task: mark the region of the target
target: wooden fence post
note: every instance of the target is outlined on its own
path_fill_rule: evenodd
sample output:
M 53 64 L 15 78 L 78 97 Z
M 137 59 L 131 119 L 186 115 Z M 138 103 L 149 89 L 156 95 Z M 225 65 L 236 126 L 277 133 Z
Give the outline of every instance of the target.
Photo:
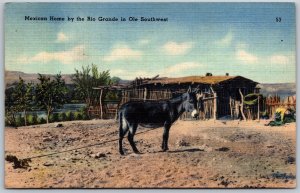
M 243 110 L 244 102 L 244 97 L 241 91 L 241 89 L 239 89 L 239 92 L 241 96 L 241 101 L 240 108 L 242 116 L 244 120 L 247 120 L 245 116 L 243 111 L 244 109 Z
M 103 119 L 103 112 L 102 103 L 102 99 L 103 89 L 101 89 L 100 92 L 100 118 Z
M 215 121 L 217 118 L 217 94 L 213 89 L 211 86 L 210 88 L 213 94 L 213 102 L 214 106 L 213 111 L 213 117 Z
M 144 101 L 146 101 L 147 97 L 147 88 L 144 88 Z
M 260 96 L 258 94 L 258 106 L 257 119 L 260 120 Z
M 230 108 L 231 119 L 233 119 L 233 107 L 232 102 L 233 100 L 231 96 L 230 96 L 229 100 L 229 104 Z

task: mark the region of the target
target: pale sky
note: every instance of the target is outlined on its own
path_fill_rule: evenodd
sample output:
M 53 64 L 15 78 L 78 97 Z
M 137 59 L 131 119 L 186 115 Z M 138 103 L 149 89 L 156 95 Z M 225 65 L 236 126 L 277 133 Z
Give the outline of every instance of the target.
M 206 72 L 210 72 L 214 75 L 224 75 L 228 73 L 232 75 L 240 75 L 261 83 L 295 82 L 296 77 L 295 8 L 293 3 L 122 3 L 8 3 L 5 9 L 5 66 L 6 70 L 20 71 L 29 73 L 68 74 L 74 73 L 74 68 L 79 69 L 83 66 L 95 64 L 102 70 L 110 70 L 112 76 L 117 76 L 123 79 L 132 79 L 136 77 L 152 77 L 158 74 L 161 76 L 176 77 L 194 75 L 205 75 Z M 81 22 L 24 21 L 25 16 L 32 16 L 47 17 L 51 16 L 62 17 L 82 17 L 86 19 L 89 15 L 96 18 L 96 22 L 88 21 Z M 119 18 L 138 17 L 153 17 L 168 18 L 168 22 L 129 22 L 103 22 L 97 21 L 98 17 L 115 17 Z M 278 17 L 282 18 L 280 22 L 275 22 Z

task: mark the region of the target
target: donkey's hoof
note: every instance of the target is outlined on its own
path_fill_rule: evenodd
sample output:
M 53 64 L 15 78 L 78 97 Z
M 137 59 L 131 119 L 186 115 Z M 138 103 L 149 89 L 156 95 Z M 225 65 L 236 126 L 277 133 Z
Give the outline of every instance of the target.
M 165 152 L 169 150 L 169 148 L 165 148 L 164 150 L 163 148 L 163 152 Z
M 118 152 L 121 154 L 119 155 L 125 155 L 123 151 Z

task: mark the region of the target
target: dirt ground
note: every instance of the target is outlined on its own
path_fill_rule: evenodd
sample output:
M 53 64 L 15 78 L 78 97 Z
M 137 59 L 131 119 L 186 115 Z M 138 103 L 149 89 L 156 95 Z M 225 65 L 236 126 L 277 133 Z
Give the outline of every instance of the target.
M 33 158 L 29 168 L 24 169 L 20 168 L 14 169 L 12 163 L 5 161 L 5 187 L 10 188 L 153 188 L 277 188 L 296 188 L 296 167 L 295 163 L 296 139 L 296 124 L 292 123 L 279 127 L 273 127 L 263 126 L 267 121 L 251 121 L 247 122 L 231 121 L 210 121 L 177 121 L 170 129 L 169 152 L 161 152 L 162 128 L 136 135 L 135 140 L 138 148 L 143 154 L 134 154 L 126 138 L 124 143 L 125 156 L 119 155 L 117 141 L 66 152 L 46 157 Z M 64 122 L 62 127 L 56 127 L 57 123 L 16 128 L 5 128 L 5 155 L 14 155 L 21 159 L 76 148 L 87 146 L 118 138 L 118 124 L 113 120 L 92 120 L 85 121 Z M 137 132 L 143 132 L 150 129 L 140 128 Z

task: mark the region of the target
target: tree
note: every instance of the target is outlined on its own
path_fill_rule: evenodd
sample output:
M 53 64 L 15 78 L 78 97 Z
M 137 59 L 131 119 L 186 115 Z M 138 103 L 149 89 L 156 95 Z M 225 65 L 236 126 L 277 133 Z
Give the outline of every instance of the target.
M 98 67 L 96 65 L 92 64 L 91 68 L 90 66 L 85 67 L 83 66 L 81 71 L 75 69 L 75 73 L 72 78 L 73 81 L 75 85 L 75 92 L 78 94 L 79 98 L 83 99 L 88 106 L 95 104 L 99 97 L 99 91 L 92 89 L 95 87 L 106 85 L 110 85 L 111 83 L 110 75 L 109 71 L 99 71 Z
M 34 88 L 32 83 L 27 83 L 27 85 L 21 77 L 19 77 L 19 81 L 15 87 L 12 93 L 12 97 L 14 101 L 14 106 L 16 111 L 25 113 L 24 114 L 24 124 L 26 127 L 27 123 L 27 111 L 32 109 L 33 103 L 33 94 Z
M 113 84 L 118 84 L 121 80 L 121 78 L 115 76 L 111 78 L 112 85 Z
M 66 99 L 67 89 L 65 85 L 65 82 L 62 78 L 60 74 L 56 75 L 52 81 L 50 77 L 43 75 L 39 74 L 38 80 L 40 81 L 36 86 L 36 98 L 35 98 L 37 103 L 40 108 L 46 110 L 47 114 L 47 118 L 46 120 L 48 124 L 49 122 L 49 118 L 51 114 L 52 114 L 54 109 L 61 107 L 62 105 L 66 103 Z
M 15 104 L 14 106 L 14 101 L 15 101 L 13 96 L 14 86 L 10 86 L 9 88 L 6 88 L 5 93 L 5 120 L 8 125 L 15 125 L 16 121 L 16 117 L 15 116 L 18 111 L 17 110 Z M 13 83 L 16 84 L 18 83 Z

